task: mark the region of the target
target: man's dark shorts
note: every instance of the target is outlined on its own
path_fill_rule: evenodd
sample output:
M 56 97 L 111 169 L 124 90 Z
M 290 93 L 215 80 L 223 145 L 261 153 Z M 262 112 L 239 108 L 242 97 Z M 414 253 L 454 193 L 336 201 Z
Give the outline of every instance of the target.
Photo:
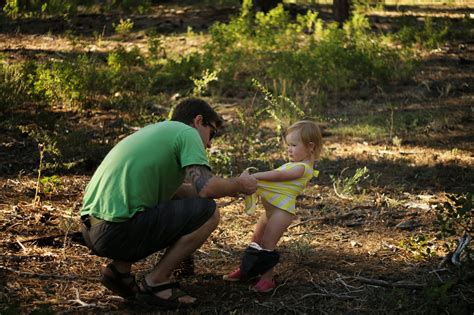
M 162 203 L 156 207 L 138 213 L 127 222 L 115 223 L 103 221 L 96 224 L 83 224 L 82 233 L 89 248 L 97 255 L 114 259 L 130 262 L 135 262 L 170 246 L 183 236 L 191 233 L 199 228 L 212 217 L 216 209 L 216 202 L 211 199 L 194 198 L 192 199 L 172 200 Z

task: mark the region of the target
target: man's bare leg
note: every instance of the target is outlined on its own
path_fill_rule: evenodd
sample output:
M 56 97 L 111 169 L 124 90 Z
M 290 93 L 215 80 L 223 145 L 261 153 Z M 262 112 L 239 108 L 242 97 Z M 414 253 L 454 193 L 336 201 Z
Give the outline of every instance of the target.
M 220 219 L 220 215 L 218 209 L 216 209 L 212 217 L 204 224 L 199 228 L 191 233 L 180 238 L 176 243 L 169 247 L 164 255 L 154 269 L 150 273 L 145 276 L 146 283 L 150 286 L 156 286 L 168 282 L 171 276 L 173 271 L 183 259 L 195 252 L 206 240 L 209 236 L 217 227 Z M 155 293 L 159 297 L 165 299 L 169 298 L 172 293 L 170 289 Z M 177 299 L 183 303 L 192 303 L 196 300 L 194 297 L 184 296 Z

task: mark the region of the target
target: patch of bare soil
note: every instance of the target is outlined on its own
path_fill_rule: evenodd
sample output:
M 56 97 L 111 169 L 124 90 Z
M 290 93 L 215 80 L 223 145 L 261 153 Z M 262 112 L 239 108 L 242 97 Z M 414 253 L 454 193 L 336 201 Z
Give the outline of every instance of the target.
M 472 118 L 474 99 L 473 65 L 464 66 L 458 57 L 474 50 L 470 44 L 460 51 L 459 45 L 440 50 L 425 60 L 413 84 L 395 86 L 388 90 L 371 94 L 371 101 L 353 109 L 343 107 L 345 115 L 361 115 L 384 103 L 400 104 L 395 110 L 395 115 L 411 111 L 444 111 L 446 119 L 428 128 L 423 134 L 404 134 L 401 145 L 395 146 L 383 139 L 371 141 L 360 138 L 325 136 L 325 154 L 319 166 L 321 174 L 298 200 L 299 215 L 278 246 L 283 258 L 276 268 L 278 287 L 273 293 L 257 294 L 249 290 L 250 283 L 229 283 L 222 280 L 222 276 L 236 267 L 243 250 L 249 242 L 257 217 L 243 214 L 243 200 L 236 198 L 226 198 L 218 201 L 222 217 L 221 224 L 195 255 L 195 276 L 179 279 L 185 290 L 199 299 L 199 305 L 183 313 L 380 313 L 439 313 L 470 314 L 474 306 L 474 280 L 471 264 L 458 269 L 449 263 L 439 269 L 438 264 L 446 253 L 435 234 L 439 229 L 433 222 L 435 218 L 433 206 L 445 200 L 445 194 L 473 191 L 474 136 Z M 0 137 L 0 302 L 1 314 L 40 312 L 51 313 L 159 313 L 155 308 L 114 296 L 99 283 L 100 269 L 108 260 L 91 255 L 80 239 L 78 217 L 83 191 L 91 173 L 100 161 L 91 159 L 85 162 L 86 175 L 61 174 L 61 183 L 48 193 L 41 192 L 35 203 L 38 157 L 36 145 L 24 135 L 1 132 Z M 43 113 L 27 110 L 15 120 L 33 124 L 45 115 L 69 123 L 62 127 L 91 138 L 90 147 L 78 152 L 83 155 L 95 145 L 110 146 L 124 135 L 133 131 L 123 120 L 120 113 L 112 111 L 86 111 L 78 113 L 58 111 Z M 67 42 L 57 42 L 56 35 L 34 34 L 15 34 L 1 32 L 0 49 L 13 59 L 30 57 L 35 49 L 56 53 L 53 42 L 68 51 Z M 351 199 L 335 193 L 329 175 L 339 175 L 346 168 L 353 170 L 365 166 L 369 168 L 371 177 Z M 399 243 L 415 235 L 427 235 L 436 256 L 419 260 Z M 140 279 L 160 258 L 159 253 L 135 264 L 134 269 Z M 390 115 L 392 109 L 382 107 L 377 109 Z M 222 102 L 230 104 L 243 100 L 228 99 Z

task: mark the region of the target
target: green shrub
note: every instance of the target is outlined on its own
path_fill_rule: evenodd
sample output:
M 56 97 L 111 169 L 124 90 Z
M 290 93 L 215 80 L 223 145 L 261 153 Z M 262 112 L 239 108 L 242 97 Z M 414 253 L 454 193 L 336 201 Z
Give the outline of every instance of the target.
M 145 58 L 136 46 L 127 51 L 124 47 L 120 46 L 108 55 L 107 63 L 108 67 L 107 71 L 109 91 L 113 97 L 111 100 L 112 107 L 113 104 L 128 107 L 135 105 L 139 105 L 148 98 L 152 84 L 152 79 L 153 73 L 150 69 L 146 67 Z
M 19 64 L 13 65 L 0 63 L 0 112 L 6 112 L 24 103 L 29 97 L 30 87 L 28 83 L 28 64 Z
M 78 5 L 89 5 L 93 3 L 93 0 L 86 1 L 72 0 L 48 0 L 44 1 L 36 0 L 7 0 L 3 10 L 6 14 L 8 16 L 15 19 L 21 17 L 35 17 L 47 15 L 69 15 L 75 13 Z
M 281 5 L 266 14 L 259 12 L 252 22 L 242 9 L 240 16 L 232 18 L 228 24 L 216 23 L 210 29 L 211 39 L 206 48 L 205 59 L 211 61 L 213 68 L 221 71 L 221 88 L 230 90 L 236 87 L 227 81 L 238 81 L 241 87 L 248 87 L 251 78 L 267 82 L 283 82 L 292 90 L 285 90 L 286 95 L 292 97 L 300 93 L 302 88 L 315 91 L 324 95 L 341 93 L 361 84 L 379 84 L 396 80 L 403 80 L 411 75 L 413 67 L 410 51 L 396 49 L 391 37 L 372 34 L 367 18 L 357 13 L 344 25 L 344 29 L 339 29 L 335 22 L 326 26 L 317 18 L 317 13 L 310 12 L 297 17 L 296 21 L 291 21 Z
M 65 102 L 71 105 L 77 101 L 80 96 L 79 90 L 83 89 L 74 69 L 69 63 L 55 62 L 41 64 L 37 69 L 37 73 L 34 82 L 34 90 L 36 94 L 42 96 L 51 103 Z
M 151 74 L 153 78 L 151 90 L 155 93 L 160 91 L 169 90 L 191 91 L 193 87 L 192 77 L 200 77 L 207 68 L 212 72 L 214 71 L 198 52 L 194 52 L 176 59 L 168 59 L 164 60 L 162 65 L 158 65 L 151 70 Z
M 104 75 L 99 69 L 100 65 L 97 59 L 81 55 L 76 58 L 72 57 L 64 60 L 54 60 L 38 65 L 35 75 L 30 78 L 33 83 L 34 93 L 47 101 L 51 104 L 62 104 L 71 107 L 76 107 L 91 103 L 98 92 L 104 92 L 104 86 L 106 79 Z
M 396 36 L 403 44 L 407 45 L 416 44 L 426 49 L 432 49 L 440 47 L 446 39 L 449 33 L 449 26 L 445 23 L 435 24 L 432 17 L 426 17 L 424 20 L 423 26 L 422 28 L 411 26 L 404 25 L 401 29 L 396 35 Z

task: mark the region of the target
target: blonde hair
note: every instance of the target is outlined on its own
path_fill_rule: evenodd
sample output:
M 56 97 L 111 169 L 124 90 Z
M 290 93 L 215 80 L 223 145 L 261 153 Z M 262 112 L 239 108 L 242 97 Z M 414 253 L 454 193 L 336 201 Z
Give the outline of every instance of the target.
M 320 129 L 318 125 L 314 122 L 310 120 L 302 120 L 293 124 L 287 129 L 286 133 L 287 135 L 293 132 L 298 132 L 302 142 L 308 148 L 312 142 L 314 145 L 312 152 L 314 158 L 317 159 L 320 157 L 322 150 L 322 137 Z

